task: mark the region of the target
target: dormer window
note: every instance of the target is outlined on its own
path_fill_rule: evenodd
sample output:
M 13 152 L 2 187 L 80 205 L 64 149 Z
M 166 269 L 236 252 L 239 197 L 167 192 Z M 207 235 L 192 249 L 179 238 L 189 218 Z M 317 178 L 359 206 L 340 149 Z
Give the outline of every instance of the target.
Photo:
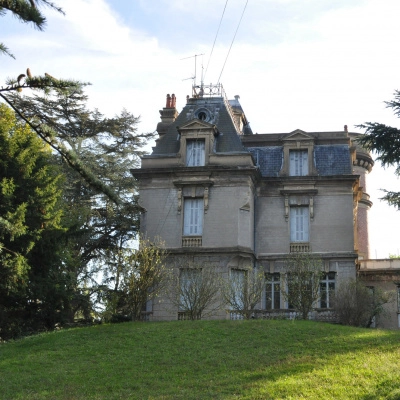
M 303 176 L 313 176 L 317 174 L 313 160 L 313 156 L 315 137 L 300 130 L 296 130 L 282 139 L 283 145 L 283 165 L 279 175 L 284 176 L 288 176 L 292 177 Z
M 289 153 L 289 175 L 292 176 L 307 176 L 308 174 L 308 150 L 306 149 L 304 150 L 290 150 Z
M 195 140 L 186 140 L 186 166 L 192 167 L 197 166 L 205 166 L 205 139 L 197 139 Z

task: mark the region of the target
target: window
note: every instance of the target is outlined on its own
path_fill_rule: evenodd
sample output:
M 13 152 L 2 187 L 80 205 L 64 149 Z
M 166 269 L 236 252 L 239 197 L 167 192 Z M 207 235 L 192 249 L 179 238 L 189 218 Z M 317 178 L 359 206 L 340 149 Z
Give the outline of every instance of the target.
M 290 206 L 290 238 L 291 242 L 309 242 L 309 206 Z
M 329 272 L 325 274 L 321 280 L 320 285 L 320 308 L 331 308 L 333 307 L 333 303 L 335 290 L 335 272 Z
M 244 293 L 246 281 L 245 282 L 246 276 L 246 271 L 244 270 L 232 269 L 230 272 L 230 280 L 231 308 L 235 310 L 243 310 L 244 306 Z
M 184 225 L 183 234 L 189 236 L 198 236 L 202 235 L 203 225 L 203 217 L 204 203 L 203 198 L 189 198 L 184 200 Z
M 265 309 L 281 309 L 280 300 L 280 273 L 274 273 L 272 274 L 266 274 L 265 277 Z
M 308 150 L 290 150 L 289 153 L 289 159 L 290 163 L 289 170 L 289 175 L 292 176 L 304 176 L 308 175 Z
M 197 304 L 199 296 L 199 289 L 201 288 L 202 272 L 200 268 L 186 268 L 180 270 L 180 282 L 179 311 L 193 311 Z
M 203 140 L 187 140 L 186 143 L 186 166 L 204 166 L 205 164 L 205 141 Z
M 397 286 L 397 310 L 400 314 L 400 286 Z

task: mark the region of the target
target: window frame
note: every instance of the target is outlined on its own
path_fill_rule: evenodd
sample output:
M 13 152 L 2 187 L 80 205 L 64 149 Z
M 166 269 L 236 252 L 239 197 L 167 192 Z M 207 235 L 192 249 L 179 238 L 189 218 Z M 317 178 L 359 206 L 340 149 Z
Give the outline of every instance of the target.
M 196 197 L 194 198 L 184 198 L 183 223 L 183 236 L 203 236 L 204 216 L 204 197 Z
M 310 240 L 310 209 L 309 205 L 303 205 L 297 206 L 292 205 L 294 206 L 290 206 L 290 242 L 293 243 L 308 243 Z
M 202 139 L 196 138 L 198 139 L 186 139 L 186 167 L 194 167 L 205 166 L 205 139 L 201 138 Z
M 276 310 L 281 309 L 281 278 L 280 273 L 266 273 L 265 276 L 264 295 L 265 293 L 264 305 L 266 310 Z M 270 286 L 270 290 L 268 289 Z M 269 295 L 270 292 L 270 297 Z
M 335 295 L 336 289 L 336 272 L 332 271 L 328 271 L 330 272 L 326 272 L 320 281 L 320 286 L 319 291 L 320 289 L 319 307 L 323 309 L 329 309 L 333 308 L 333 298 L 330 298 Z M 323 293 L 325 294 L 325 298 L 323 300 Z
M 188 301 L 193 300 L 190 295 L 184 295 L 185 292 L 189 290 L 189 291 L 194 288 L 190 287 L 195 284 L 198 279 L 202 280 L 202 268 L 193 268 L 187 267 L 189 268 L 180 268 L 179 271 L 179 305 L 178 309 L 180 313 L 181 312 L 187 311 L 192 308 L 193 304 L 189 304 Z M 197 289 L 196 286 L 194 289 Z
M 309 159 L 308 149 L 289 149 L 289 176 L 309 176 L 309 162 L 308 157 Z

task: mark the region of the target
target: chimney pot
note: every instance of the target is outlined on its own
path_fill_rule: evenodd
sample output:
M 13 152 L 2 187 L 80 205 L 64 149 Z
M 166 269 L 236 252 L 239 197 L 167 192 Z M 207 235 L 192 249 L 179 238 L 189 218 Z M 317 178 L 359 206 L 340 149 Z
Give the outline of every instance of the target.
M 171 108 L 171 99 L 172 101 L 170 94 L 167 94 L 166 107 L 167 108 Z

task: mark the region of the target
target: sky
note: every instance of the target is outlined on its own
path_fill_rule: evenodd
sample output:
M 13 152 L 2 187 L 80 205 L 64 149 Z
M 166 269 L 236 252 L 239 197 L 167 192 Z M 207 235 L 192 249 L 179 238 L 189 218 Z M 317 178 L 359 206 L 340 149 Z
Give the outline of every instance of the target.
M 87 89 L 90 106 L 111 117 L 125 109 L 140 117 L 139 132 L 154 132 L 160 119 L 158 111 L 164 107 L 167 93 L 176 94 L 178 111 L 184 107 L 186 95 L 190 94 L 194 73 L 199 84 L 202 76 L 205 84 L 221 82 L 229 99 L 238 96 L 254 133 L 281 133 L 301 129 L 307 132 L 343 130 L 345 124 L 351 132 L 363 132 L 355 126 L 367 121 L 399 127 L 399 121 L 383 103 L 392 99 L 395 90 L 400 88 L 400 49 L 399 0 L 115 0 L 53 0 L 65 10 L 66 16 L 44 8 L 48 23 L 43 33 L 7 14 L 0 18 L 0 37 L 17 59 L 0 55 L 0 87 L 7 77 L 16 77 L 29 67 L 34 75 L 48 73 L 56 77 L 92 83 Z M 392 168 L 383 169 L 377 162 L 368 178 L 367 190 L 374 205 L 369 212 L 371 258 L 386 258 L 391 254 L 400 254 L 400 211 L 379 200 L 383 195 L 380 189 L 399 191 L 399 181 Z

